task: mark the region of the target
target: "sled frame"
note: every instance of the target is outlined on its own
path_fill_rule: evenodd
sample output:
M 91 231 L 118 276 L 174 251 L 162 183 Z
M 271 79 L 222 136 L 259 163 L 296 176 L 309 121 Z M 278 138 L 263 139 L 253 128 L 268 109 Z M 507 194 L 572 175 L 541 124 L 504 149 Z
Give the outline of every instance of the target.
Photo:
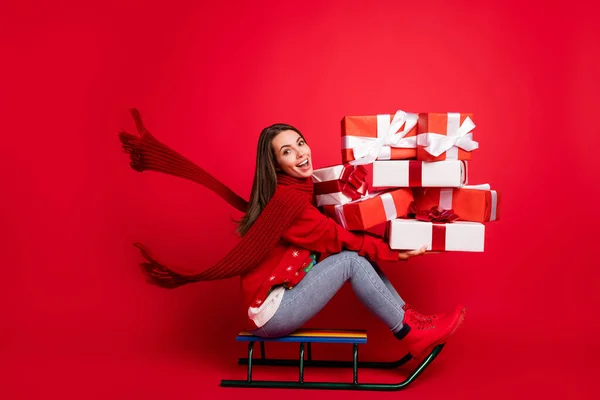
M 371 368 L 392 369 L 400 367 L 412 359 L 412 355 L 408 354 L 396 361 L 358 361 L 358 346 L 367 342 L 366 332 L 354 330 L 323 330 L 301 329 L 289 335 L 278 338 L 263 338 L 255 336 L 243 331 L 236 337 L 237 341 L 248 342 L 248 357 L 238 359 L 238 364 L 247 366 L 247 376 L 245 380 L 221 380 L 220 387 L 307 389 L 356 390 L 389 391 L 404 389 L 420 375 L 442 351 L 444 344 L 437 345 L 404 380 L 397 383 L 360 383 L 358 377 L 359 368 Z M 352 361 L 334 360 L 315 360 L 312 356 L 312 343 L 339 343 L 352 344 Z M 304 381 L 304 367 L 337 368 L 353 368 L 352 382 Z M 254 380 L 251 376 L 255 365 L 265 366 L 298 367 L 298 379 L 294 381 L 288 380 Z M 292 342 L 299 343 L 299 355 L 298 359 L 267 358 L 265 348 L 265 342 Z M 260 346 L 260 358 L 253 358 L 254 346 L 257 341 Z

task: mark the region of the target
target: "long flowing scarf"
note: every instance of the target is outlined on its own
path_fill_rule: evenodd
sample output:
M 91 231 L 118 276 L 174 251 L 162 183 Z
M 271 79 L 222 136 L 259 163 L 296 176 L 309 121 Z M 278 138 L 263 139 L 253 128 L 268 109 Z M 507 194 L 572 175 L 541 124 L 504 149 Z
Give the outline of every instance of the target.
M 299 179 L 280 173 L 275 194 L 262 211 L 260 215 L 235 247 L 217 263 L 209 268 L 185 269 L 202 271 L 193 275 L 181 273 L 181 268 L 168 267 L 157 261 L 143 245 L 134 242 L 146 260 L 140 264 L 148 282 L 164 288 L 174 288 L 188 283 L 229 278 L 243 274 L 253 269 L 276 245 L 285 231 L 310 203 L 313 191 L 311 179 Z M 138 172 L 150 170 L 164 173 L 194 181 L 213 191 L 238 210 L 243 212 L 247 210 L 248 202 L 206 171 L 153 137 L 144 126 L 138 110 L 132 108 L 131 112 L 139 135 L 133 135 L 121 130 L 119 137 L 124 151 L 130 155 L 131 167 Z

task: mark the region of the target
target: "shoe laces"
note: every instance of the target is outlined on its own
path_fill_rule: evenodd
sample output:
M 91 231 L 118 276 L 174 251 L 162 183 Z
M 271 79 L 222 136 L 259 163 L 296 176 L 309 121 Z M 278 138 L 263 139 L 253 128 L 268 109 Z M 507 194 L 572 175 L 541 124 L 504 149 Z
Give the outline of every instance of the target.
M 435 328 L 435 322 L 439 319 L 438 315 L 434 314 L 421 314 L 413 307 L 405 303 L 404 310 L 409 316 L 411 321 L 415 327 L 419 330 L 427 330 Z

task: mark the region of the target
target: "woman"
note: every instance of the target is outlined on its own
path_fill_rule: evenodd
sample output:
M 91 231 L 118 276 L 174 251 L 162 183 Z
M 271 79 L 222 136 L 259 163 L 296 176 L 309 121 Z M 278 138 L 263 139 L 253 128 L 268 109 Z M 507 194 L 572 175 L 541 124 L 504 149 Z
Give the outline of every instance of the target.
M 132 111 L 141 138 L 122 132 L 120 137 L 126 151 L 131 154 L 132 167 L 138 171 L 155 170 L 194 180 L 211 189 L 245 214 L 238 227 L 242 239 L 235 248 L 214 266 L 194 275 L 184 275 L 157 262 L 141 245 L 137 245 L 146 259 L 142 266 L 149 282 L 162 287 L 173 288 L 187 283 L 240 276 L 244 302 L 248 310 L 248 324 L 253 334 L 264 337 L 276 337 L 286 335 L 300 327 L 322 309 L 346 281 L 350 281 L 354 292 L 362 303 L 379 317 L 390 329 L 397 338 L 406 342 L 411 355 L 418 359 L 425 357 L 437 345 L 444 342 L 457 328 L 464 318 L 465 310 L 460 308 L 448 315 L 422 315 L 403 301 L 378 267 L 370 262 L 405 260 L 424 253 L 425 247 L 415 251 L 394 251 L 382 240 L 366 234 L 350 232 L 320 212 L 313 204 L 312 164 L 311 151 L 302 134 L 290 125 L 278 124 L 265 128 L 259 138 L 253 187 L 249 204 L 205 171 L 158 141 L 145 129 L 137 110 Z

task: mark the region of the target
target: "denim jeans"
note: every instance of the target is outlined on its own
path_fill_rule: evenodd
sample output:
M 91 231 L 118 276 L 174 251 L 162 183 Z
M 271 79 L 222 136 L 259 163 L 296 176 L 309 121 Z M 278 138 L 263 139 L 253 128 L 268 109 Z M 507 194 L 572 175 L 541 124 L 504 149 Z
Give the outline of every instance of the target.
M 263 326 L 250 332 L 261 337 L 277 337 L 286 335 L 298 329 L 320 311 L 342 287 L 346 281 L 350 281 L 353 291 L 361 302 L 384 322 L 394 333 L 400 330 L 404 314 L 403 306 L 405 303 L 379 268 L 367 259 L 352 251 L 344 251 L 332 255 L 317 263 L 297 285 L 291 289 L 286 289 L 279 307 L 274 316 Z

